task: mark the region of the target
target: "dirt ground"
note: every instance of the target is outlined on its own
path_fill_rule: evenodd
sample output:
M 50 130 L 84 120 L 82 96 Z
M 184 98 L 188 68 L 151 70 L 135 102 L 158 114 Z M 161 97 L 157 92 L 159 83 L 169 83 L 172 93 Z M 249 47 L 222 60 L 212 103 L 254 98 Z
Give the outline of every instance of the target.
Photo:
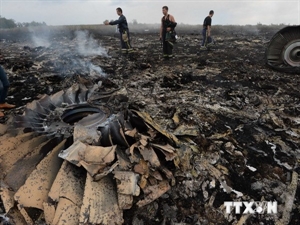
M 82 78 L 95 83 L 102 82 L 102 86 L 108 89 L 126 87 L 129 107 L 148 112 L 160 126 L 172 133 L 180 125 L 196 127 L 199 135 L 190 137 L 200 150 L 193 153 L 190 159 L 192 167 L 188 172 L 180 172 L 172 165 L 168 165 L 175 175 L 176 183 L 169 191 L 153 202 L 141 208 L 135 205 L 130 209 L 124 211 L 124 224 L 269 224 L 300 224 L 299 162 L 300 158 L 300 75 L 277 72 L 265 65 L 265 52 L 268 42 L 276 30 L 254 34 L 228 31 L 222 34 L 214 35 L 215 43 L 210 50 L 200 51 L 201 36 L 197 33 L 188 32 L 180 34 L 174 49 L 175 58 L 168 60 L 162 58 L 161 44 L 156 33 L 131 33 L 131 42 L 135 52 L 131 55 L 123 56 L 119 55 L 119 41 L 116 32 L 109 35 L 94 35 L 86 34 L 90 43 L 85 43 L 81 51 L 75 35 L 62 35 L 51 39 L 39 46 L 31 40 L 13 41 L 6 39 L 1 40 L 0 47 L 3 58 L 0 62 L 7 72 L 11 86 L 9 91 L 8 102 L 18 105 L 16 109 L 5 111 L 6 118 L 2 120 L 3 125 L 13 117 L 23 113 L 25 105 L 45 94 L 50 95 L 69 87 Z M 278 201 L 278 214 L 225 214 L 224 201 Z M 214 170 L 203 169 L 201 163 L 203 159 L 222 173 L 222 179 L 214 174 Z M 4 209 L 0 206 L 0 213 L 4 214 Z M 97 48 L 92 43 L 98 43 Z

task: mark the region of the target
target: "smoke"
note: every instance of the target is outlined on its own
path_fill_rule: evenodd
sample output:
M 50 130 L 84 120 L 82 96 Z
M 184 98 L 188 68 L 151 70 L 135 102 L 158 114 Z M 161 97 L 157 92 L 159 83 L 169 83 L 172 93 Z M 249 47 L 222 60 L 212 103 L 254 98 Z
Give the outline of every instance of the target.
M 32 40 L 35 47 L 41 46 L 45 47 L 49 47 L 50 46 L 50 42 L 49 40 L 44 38 L 45 37 L 32 36 Z
M 98 42 L 98 41 L 93 38 L 89 33 L 88 31 L 76 31 L 75 33 L 77 42 L 78 44 L 78 53 L 83 56 L 103 56 L 108 57 L 108 55 L 106 49 L 101 46 Z
M 103 76 L 107 75 L 103 72 L 103 71 L 101 67 L 97 66 L 92 63 L 89 63 L 88 67 L 90 71 L 90 73 L 94 74 L 93 73 L 99 74 Z
M 48 27 L 41 26 L 37 26 L 39 27 L 29 27 L 28 29 L 31 34 L 31 39 L 33 43 L 34 46 L 37 47 L 41 46 L 44 47 L 49 47 L 51 45 L 50 38 L 50 31 L 46 28 Z
M 105 48 L 103 48 L 99 42 L 90 35 L 88 31 L 81 31 L 79 30 L 75 32 L 76 38 L 75 36 L 76 44 L 76 49 L 79 55 L 84 57 L 85 60 L 80 59 L 76 60 L 78 62 L 88 71 L 90 75 L 99 75 L 104 76 L 106 75 L 102 69 L 102 68 L 92 63 L 89 57 L 98 56 L 108 57 L 108 54 Z
M 260 31 L 257 26 L 258 26 L 260 25 L 255 26 L 251 25 L 247 25 L 243 26 L 244 33 L 246 33 L 248 35 L 259 35 Z
M 75 68 L 80 68 L 80 71 L 84 71 L 90 75 L 93 76 L 106 76 L 106 74 L 102 69 L 102 68 L 94 64 L 88 59 L 85 59 L 77 58 L 72 60 L 72 67 Z M 78 69 L 77 70 L 78 72 Z
M 93 76 L 95 77 L 100 76 L 102 77 L 106 75 L 102 68 L 92 63 L 100 60 L 104 57 L 108 57 L 107 50 L 103 47 L 99 41 L 93 38 L 91 34 L 87 31 L 83 31 L 79 30 L 75 31 L 75 38 L 71 41 L 71 32 L 67 31 L 54 31 L 50 28 L 44 27 L 34 27 L 32 28 L 28 28 L 31 35 L 32 44 L 36 47 L 45 47 L 43 51 L 51 52 L 55 56 L 56 60 L 52 62 L 54 71 L 59 73 L 64 76 L 82 75 Z M 100 58 L 95 59 L 95 58 L 100 56 Z

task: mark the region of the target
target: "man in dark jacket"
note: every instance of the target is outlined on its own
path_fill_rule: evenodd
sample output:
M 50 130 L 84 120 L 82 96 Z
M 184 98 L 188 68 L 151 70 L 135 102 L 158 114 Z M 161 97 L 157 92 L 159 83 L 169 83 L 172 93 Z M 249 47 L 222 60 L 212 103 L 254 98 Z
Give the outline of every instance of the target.
M 6 99 L 9 87 L 9 82 L 7 78 L 7 76 L 3 68 L 0 65 L 0 109 L 10 109 L 15 107 L 15 105 L 13 105 L 6 103 Z M 0 118 L 4 116 L 4 113 L 0 111 Z
M 116 11 L 119 16 L 119 19 L 114 21 L 109 22 L 105 22 L 105 25 L 118 25 L 118 29 L 120 33 L 120 39 L 122 52 L 123 54 L 130 53 L 133 51 L 133 50 L 130 43 L 130 39 L 128 25 L 126 18 L 123 14 L 122 10 L 121 8 L 117 8 Z
M 172 33 L 174 32 L 174 28 L 176 27 L 177 23 L 176 23 L 174 18 L 172 15 L 168 14 L 168 8 L 167 6 L 163 6 L 162 9 L 163 16 L 161 20 L 160 37 L 161 42 L 162 40 L 163 48 L 163 57 L 166 59 L 171 58 L 173 57 L 173 53 L 172 53 L 174 41 L 174 37 L 172 37 Z
M 207 49 L 205 48 L 213 43 L 211 36 L 211 30 L 212 18 L 214 14 L 214 11 L 212 10 L 210 10 L 209 15 L 204 19 L 203 26 L 202 34 L 203 38 L 201 46 L 201 49 Z

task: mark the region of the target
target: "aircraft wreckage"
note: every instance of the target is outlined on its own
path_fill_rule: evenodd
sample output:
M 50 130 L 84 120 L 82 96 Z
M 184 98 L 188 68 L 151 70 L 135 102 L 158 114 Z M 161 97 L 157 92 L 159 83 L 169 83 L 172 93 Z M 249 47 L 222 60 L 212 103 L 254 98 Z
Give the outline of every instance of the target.
M 116 97 L 126 94 L 126 90 L 120 90 L 109 93 L 96 93 L 97 85 L 90 88 L 76 84 L 65 91 L 61 91 L 51 96 L 45 95 L 40 99 L 27 104 L 24 114 L 15 118 L 14 124 L 21 128 L 9 132 L 1 138 L 1 146 L 6 146 L 1 152 L 1 178 L 3 179 L 1 196 L 7 215 L 16 224 L 33 224 L 36 219 L 43 216 L 47 224 L 123 224 L 123 210 L 131 208 L 133 204 L 133 198 L 139 195 L 139 199 L 135 204 L 140 207 L 148 204 L 168 191 L 175 182 L 174 173 L 166 166 L 167 162 L 172 162 L 178 169 L 188 162 L 188 155 L 197 147 L 181 141 L 174 135 L 164 130 L 152 120 L 148 114 L 134 110 L 127 110 L 114 114 L 107 106 L 106 102 L 111 101 Z M 186 130 L 186 135 L 197 135 L 197 131 L 193 132 Z M 178 130 L 178 135 L 185 135 L 185 130 Z
M 242 193 L 233 189 L 226 179 L 227 169 L 221 165 L 214 167 L 220 156 L 211 151 L 199 154 L 199 147 L 188 137 L 195 137 L 200 136 L 196 127 L 181 125 L 172 133 L 166 131 L 152 119 L 148 113 L 126 108 L 120 111 L 114 111 L 113 104 L 122 105 L 126 99 L 126 89 L 119 89 L 108 92 L 99 92 L 99 84 L 87 87 L 82 84 L 76 84 L 66 90 L 58 92 L 50 96 L 44 95 L 39 99 L 27 104 L 23 115 L 14 117 L 14 128 L 8 128 L 4 135 L 0 137 L 1 153 L 1 198 L 8 218 L 11 224 L 34 224 L 38 221 L 44 224 L 108 224 L 124 224 L 123 211 L 135 207 L 139 208 L 148 205 L 165 194 L 183 177 L 189 176 L 201 178 L 208 175 L 213 178 L 209 185 L 215 186 L 214 179 L 218 181 L 226 193 L 235 193 L 238 198 L 243 197 Z M 298 174 L 294 172 L 286 196 L 290 198 L 283 207 L 283 216 L 282 221 L 288 221 L 290 212 L 297 185 Z M 191 180 L 182 180 L 183 193 L 193 197 L 196 190 L 207 184 Z M 226 151 L 240 157 L 229 142 L 225 146 Z M 217 220 L 227 221 L 219 211 L 221 217 Z M 248 217 L 243 217 L 238 221 L 244 221 Z M 214 197 L 208 203 L 213 205 Z M 285 164 L 288 170 L 289 165 Z
M 280 71 L 287 72 L 299 73 L 300 69 L 300 26 L 289 26 L 282 29 L 276 33 L 270 41 L 266 51 L 267 64 L 273 68 Z

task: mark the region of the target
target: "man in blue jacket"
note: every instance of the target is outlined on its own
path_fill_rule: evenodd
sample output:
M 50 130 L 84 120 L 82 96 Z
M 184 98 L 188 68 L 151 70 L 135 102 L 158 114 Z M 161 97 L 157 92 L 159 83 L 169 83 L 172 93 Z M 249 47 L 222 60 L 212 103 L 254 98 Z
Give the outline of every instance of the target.
M 105 25 L 118 25 L 118 29 L 120 33 L 120 39 L 122 52 L 123 54 L 130 53 L 133 51 L 133 50 L 130 43 L 130 39 L 128 25 L 126 18 L 123 14 L 122 10 L 121 8 L 117 8 L 116 11 L 119 16 L 119 19 L 114 21 L 109 22 L 105 22 Z

